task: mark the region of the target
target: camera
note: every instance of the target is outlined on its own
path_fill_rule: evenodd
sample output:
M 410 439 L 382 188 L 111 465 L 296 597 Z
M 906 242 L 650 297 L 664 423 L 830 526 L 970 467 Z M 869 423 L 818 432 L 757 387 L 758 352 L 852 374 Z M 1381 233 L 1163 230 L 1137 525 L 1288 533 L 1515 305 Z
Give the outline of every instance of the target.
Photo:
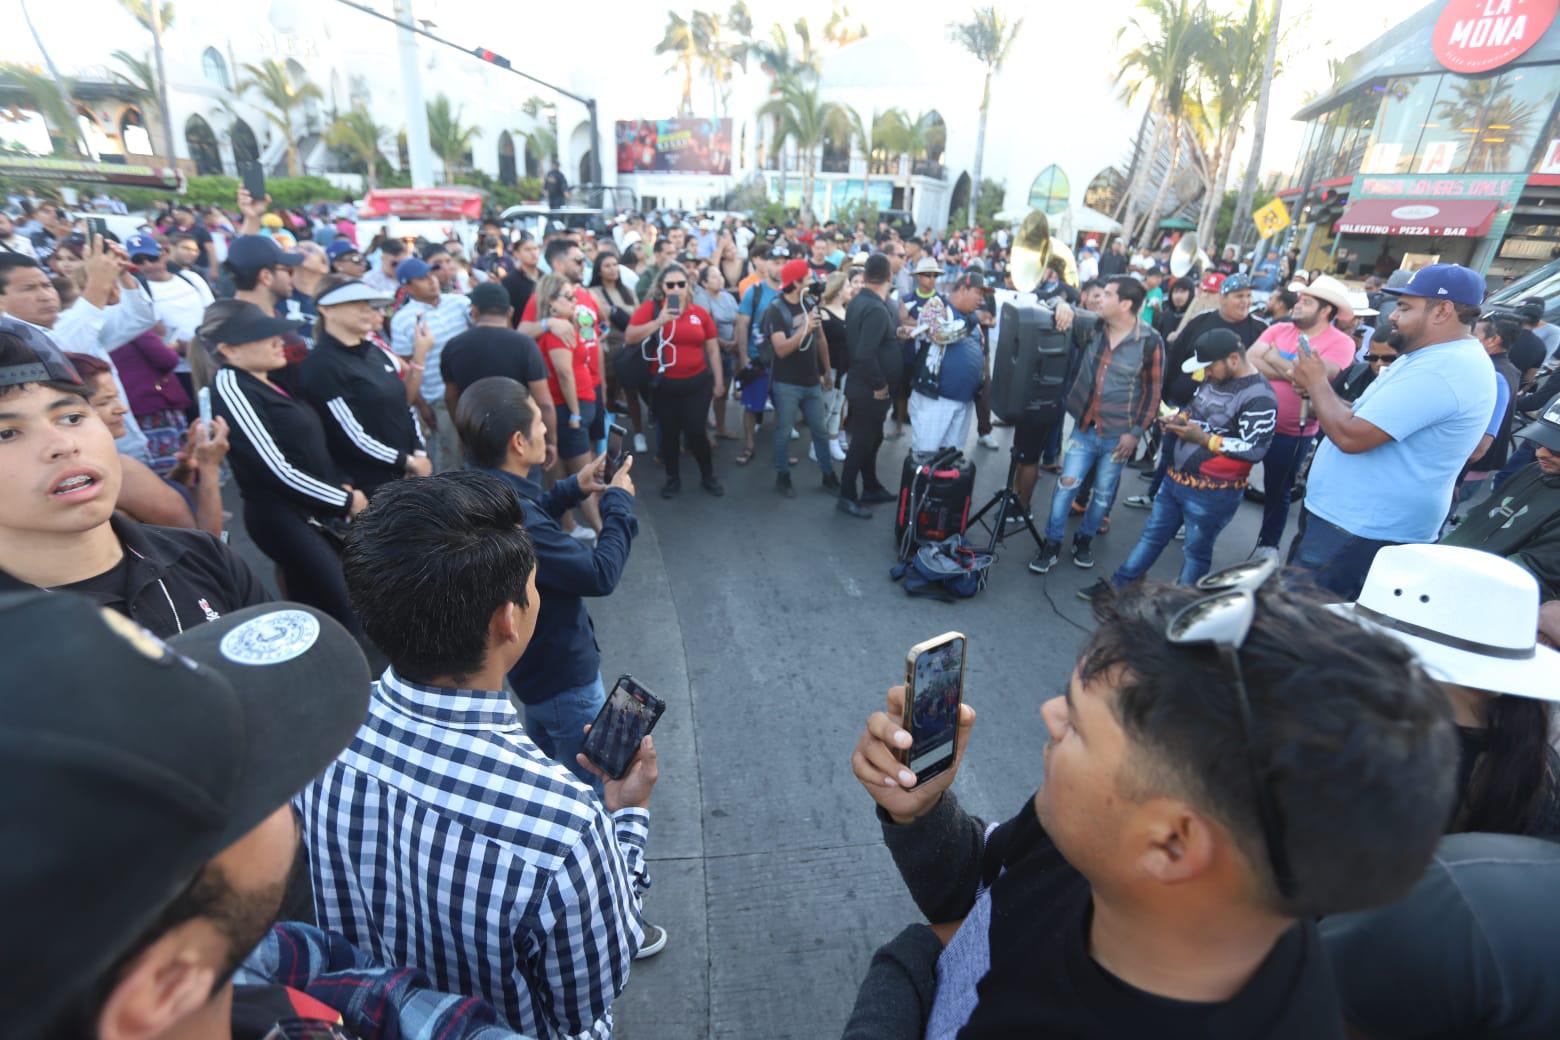
M 817 299 L 821 297 L 824 291 L 823 285 L 817 282 L 810 282 L 804 289 L 804 295 Z

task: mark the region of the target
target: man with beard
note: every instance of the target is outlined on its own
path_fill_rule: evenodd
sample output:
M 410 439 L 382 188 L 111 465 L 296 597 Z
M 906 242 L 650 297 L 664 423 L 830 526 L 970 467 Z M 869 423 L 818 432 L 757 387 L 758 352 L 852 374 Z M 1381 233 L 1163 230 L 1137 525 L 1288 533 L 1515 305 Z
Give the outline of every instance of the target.
M 1293 379 L 1293 365 L 1300 355 L 1299 338 L 1305 335 L 1310 349 L 1323 361 L 1331 379 L 1351 364 L 1356 348 L 1352 338 L 1334 325 L 1335 320 L 1354 317 L 1349 291 L 1332 276 L 1322 275 L 1311 285 L 1294 281 L 1288 289 L 1297 296 L 1288 321 L 1274 324 L 1264 331 L 1250 352 L 1249 361 L 1271 382 L 1278 406 L 1277 427 L 1270 450 L 1264 460 L 1263 519 L 1257 542 L 1257 554 L 1276 555 L 1287 521 L 1293 487 L 1303 461 L 1313 442 L 1319 425 Z
M 329 617 L 293 603 L 250 607 L 165 642 L 83 596 L 33 592 L 0 596 L 0 640 L 6 660 L 44 688 L 78 690 L 75 698 L 5 698 L 0 704 L 0 778 L 8 789 L 34 792 L 0 809 L 0 830 L 15 839 L 0 867 L 0 905 L 15 937 L 70 934 L 71 943 L 8 941 L 0 954 L 8 1035 L 92 1038 L 303 1036 L 342 1038 L 450 1036 L 490 1040 L 513 1035 L 495 1025 L 493 1008 L 468 998 L 433 992 L 421 972 L 378 968 L 340 937 L 299 923 L 275 924 L 296 863 L 300 834 L 287 800 L 346 747 L 367 707 L 368 668 L 353 638 Z
M 1497 393 L 1488 354 L 1469 333 L 1484 296 L 1484 278 L 1476 272 L 1455 264 L 1432 264 L 1417 271 L 1406 286 L 1384 290 L 1400 299 L 1391 320 L 1400 355 L 1388 372 L 1375 380 L 1351 409 L 1331 388 L 1328 363 L 1313 350 L 1303 351 L 1291 367 L 1294 384 L 1308 396 L 1326 439 L 1318 449 L 1310 471 L 1300 531 L 1290 549 L 1290 564 L 1312 572 L 1318 585 L 1345 599 L 1355 599 L 1377 551 L 1385 545 L 1434 541 L 1448 510 L 1456 480 L 1489 424 Z

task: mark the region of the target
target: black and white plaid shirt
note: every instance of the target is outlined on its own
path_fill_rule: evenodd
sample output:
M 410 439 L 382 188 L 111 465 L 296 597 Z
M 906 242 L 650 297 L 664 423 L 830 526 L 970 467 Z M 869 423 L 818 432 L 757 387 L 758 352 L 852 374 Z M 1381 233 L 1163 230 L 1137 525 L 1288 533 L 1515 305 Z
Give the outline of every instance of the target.
M 387 671 L 373 688 L 368 717 L 349 747 L 296 801 L 304 824 L 319 925 L 338 932 L 388 965 L 417 967 L 441 989 L 486 997 L 514 1029 L 539 1038 L 611 1036 L 610 1004 L 626 983 L 632 957 L 641 943 L 640 896 L 649 885 L 644 858 L 649 812 L 631 807 L 609 815 L 592 792 L 535 747 L 505 693 L 421 687 Z

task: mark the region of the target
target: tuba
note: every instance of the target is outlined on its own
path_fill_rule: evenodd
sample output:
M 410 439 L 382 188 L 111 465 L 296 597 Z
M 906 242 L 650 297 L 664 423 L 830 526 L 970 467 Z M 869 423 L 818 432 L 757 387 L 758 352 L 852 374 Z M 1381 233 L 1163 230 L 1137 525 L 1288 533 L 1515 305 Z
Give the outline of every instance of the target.
M 1201 272 L 1212 267 L 1212 261 L 1206 251 L 1200 248 L 1197 232 L 1187 232 L 1178 240 L 1170 258 L 1169 265 L 1172 276 L 1178 279 L 1184 277 L 1193 270 Z
M 1011 253 L 1009 269 L 1014 288 L 1020 292 L 1031 292 L 1040 284 L 1050 257 L 1061 257 L 1065 265 L 1063 281 L 1077 289 L 1079 283 L 1076 263 L 1069 245 L 1051 235 L 1048 218 L 1042 211 L 1034 210 L 1025 217 L 1015 238 Z

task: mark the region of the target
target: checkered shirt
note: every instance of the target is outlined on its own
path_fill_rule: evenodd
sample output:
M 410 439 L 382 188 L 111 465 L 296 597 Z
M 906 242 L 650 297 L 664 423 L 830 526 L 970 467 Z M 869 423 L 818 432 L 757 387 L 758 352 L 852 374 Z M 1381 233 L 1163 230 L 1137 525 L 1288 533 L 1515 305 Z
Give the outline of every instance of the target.
M 625 985 L 633 955 L 643 940 L 640 897 L 649 884 L 644 857 L 649 812 L 631 807 L 609 815 L 591 791 L 535 747 L 505 693 L 433 688 L 407 682 L 388 669 L 372 689 L 369 714 L 348 749 L 295 800 L 304 825 L 318 921 L 389 965 L 419 967 L 442 990 L 486 997 L 513 1029 L 538 1037 L 611 1037 L 610 1004 Z

